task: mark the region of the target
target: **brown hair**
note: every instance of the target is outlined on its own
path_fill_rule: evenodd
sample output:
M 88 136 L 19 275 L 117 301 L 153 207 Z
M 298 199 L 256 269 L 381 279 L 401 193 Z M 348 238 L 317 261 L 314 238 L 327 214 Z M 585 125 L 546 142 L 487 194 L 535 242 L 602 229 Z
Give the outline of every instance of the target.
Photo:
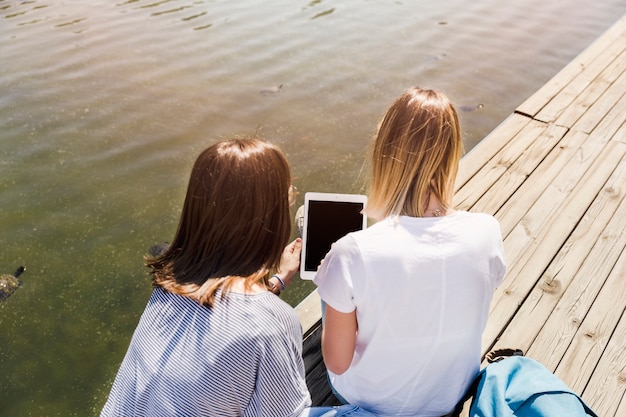
M 290 237 L 291 229 L 289 203 L 290 171 L 285 155 L 275 146 L 257 139 L 233 139 L 212 145 L 201 153 L 193 166 L 178 228 L 172 243 L 162 255 L 147 260 L 146 264 L 151 270 L 154 285 L 159 286 L 170 292 L 191 297 L 208 306 L 212 305 L 216 291 L 221 289 L 224 295 L 237 277 L 245 277 L 247 288 L 256 283 L 266 282 L 270 269 L 277 268 L 282 252 Z
M 404 215 L 423 218 L 431 193 L 437 197 L 444 208 L 450 208 L 452 204 L 454 185 L 463 148 L 460 126 L 456 110 L 446 96 L 439 92 L 415 87 L 408 90 L 397 99 L 386 112 L 381 121 L 371 149 L 369 194 L 366 212 L 369 217 L 379 220 L 390 215 Z

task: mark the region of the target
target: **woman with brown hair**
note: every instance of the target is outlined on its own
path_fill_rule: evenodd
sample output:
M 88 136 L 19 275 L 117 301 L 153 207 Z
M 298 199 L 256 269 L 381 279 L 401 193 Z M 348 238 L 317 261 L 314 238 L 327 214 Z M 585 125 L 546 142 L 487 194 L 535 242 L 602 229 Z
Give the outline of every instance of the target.
M 454 210 L 453 205 L 454 184 L 463 148 L 460 127 L 456 110 L 446 96 L 437 91 L 412 88 L 400 96 L 384 114 L 373 142 L 370 160 L 371 173 L 366 214 L 378 222 L 365 230 L 349 234 L 334 244 L 321 266 L 314 280 L 325 306 L 322 349 L 331 384 L 341 400 L 380 415 L 436 417 L 450 414 L 479 371 L 482 334 L 494 288 L 502 281 L 505 271 L 502 240 L 499 224 L 491 215 Z
M 154 290 L 136 329 L 101 416 L 269 416 L 337 416 L 359 411 L 358 407 L 312 408 L 305 380 L 302 352 L 302 329 L 294 310 L 275 295 L 290 283 L 299 266 L 301 243 L 299 238 L 287 245 L 291 231 L 290 196 L 292 192 L 289 166 L 282 152 L 274 145 L 255 139 L 235 139 L 214 144 L 201 153 L 192 170 L 178 229 L 170 246 L 162 255 L 146 260 L 153 278 Z

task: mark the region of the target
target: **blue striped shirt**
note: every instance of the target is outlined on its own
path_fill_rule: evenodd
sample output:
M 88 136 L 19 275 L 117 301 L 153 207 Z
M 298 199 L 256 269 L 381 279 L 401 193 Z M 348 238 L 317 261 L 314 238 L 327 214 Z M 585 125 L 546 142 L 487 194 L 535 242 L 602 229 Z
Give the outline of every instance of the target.
M 157 287 L 152 295 L 134 333 L 128 350 L 119 370 L 101 417 L 116 416 L 217 416 L 221 417 L 240 416 L 296 416 L 311 403 L 305 380 L 302 347 L 301 325 L 293 309 L 270 292 L 249 295 L 229 293 L 224 301 L 217 293 L 214 307 L 210 309 L 188 298 L 172 294 Z

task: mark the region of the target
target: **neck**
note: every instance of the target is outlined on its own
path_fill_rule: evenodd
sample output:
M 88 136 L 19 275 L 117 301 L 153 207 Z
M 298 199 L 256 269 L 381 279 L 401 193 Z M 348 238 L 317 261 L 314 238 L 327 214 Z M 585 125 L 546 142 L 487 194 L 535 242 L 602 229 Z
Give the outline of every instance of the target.
M 446 209 L 442 207 L 438 207 L 434 208 L 430 208 L 425 211 L 425 213 L 427 217 L 440 217 L 446 215 L 447 213 Z
M 258 283 L 254 283 L 249 286 L 250 287 L 246 286 L 246 278 L 239 278 L 235 279 L 229 291 L 245 294 L 255 294 L 267 291 L 267 287 Z
M 438 217 L 446 215 L 447 211 L 435 194 L 431 192 L 429 192 L 425 202 L 426 209 L 424 213 L 426 217 Z

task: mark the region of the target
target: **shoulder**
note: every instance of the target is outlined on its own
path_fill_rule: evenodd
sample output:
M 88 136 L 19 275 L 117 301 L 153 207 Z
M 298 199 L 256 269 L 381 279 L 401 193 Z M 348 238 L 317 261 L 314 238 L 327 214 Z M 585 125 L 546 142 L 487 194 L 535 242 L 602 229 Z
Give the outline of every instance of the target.
M 489 214 L 485 213 L 477 212 L 459 211 L 450 216 L 451 220 L 471 224 L 478 226 L 485 227 L 494 228 L 498 230 L 500 229 L 500 225 L 497 219 L 493 216 Z
M 255 323 L 253 327 L 260 323 L 261 333 L 276 333 L 284 337 L 286 328 L 289 333 L 297 334 L 299 338 L 301 334 L 301 324 L 296 312 L 291 306 L 274 294 L 268 292 L 266 293 L 258 294 L 251 296 L 244 296 L 247 300 L 246 304 L 249 308 L 248 315 L 252 315 L 253 319 L 250 323 Z
M 231 293 L 227 294 L 227 302 L 225 303 L 230 309 L 242 311 L 244 315 L 257 314 L 261 314 L 279 316 L 284 316 L 288 318 L 297 317 L 292 307 L 277 296 L 269 292 L 261 292 L 263 293 L 251 294 Z
M 474 212 L 460 210 L 451 215 L 451 217 L 456 217 L 460 219 L 470 219 L 478 221 L 485 221 L 489 222 L 492 221 L 497 222 L 494 216 L 486 213 L 480 212 Z
M 367 242 L 373 240 L 378 240 L 382 236 L 387 234 L 392 229 L 393 223 L 391 219 L 384 219 L 362 230 L 349 233 L 337 241 L 333 246 L 333 249 L 335 246 L 347 249 L 355 249 L 363 242 Z

